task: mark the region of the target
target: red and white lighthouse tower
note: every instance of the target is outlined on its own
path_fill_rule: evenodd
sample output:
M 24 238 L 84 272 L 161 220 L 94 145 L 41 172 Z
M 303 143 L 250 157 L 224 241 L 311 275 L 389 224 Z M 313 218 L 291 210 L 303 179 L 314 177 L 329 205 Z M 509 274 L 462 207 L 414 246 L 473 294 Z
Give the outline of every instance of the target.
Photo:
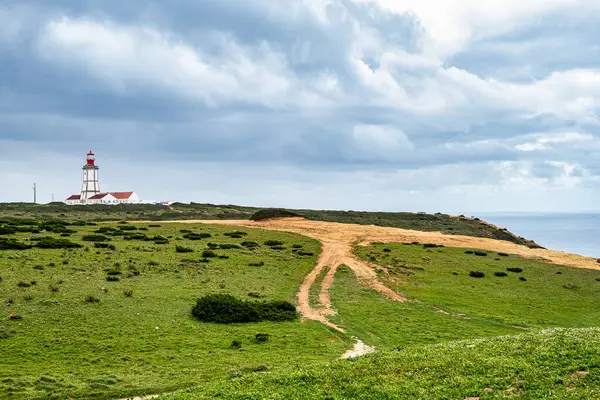
M 95 163 L 95 154 L 91 151 L 87 154 L 86 163 L 82 168 L 83 170 L 83 179 L 80 200 L 85 203 L 89 198 L 100 193 L 100 188 L 98 178 L 98 173 L 99 167 Z

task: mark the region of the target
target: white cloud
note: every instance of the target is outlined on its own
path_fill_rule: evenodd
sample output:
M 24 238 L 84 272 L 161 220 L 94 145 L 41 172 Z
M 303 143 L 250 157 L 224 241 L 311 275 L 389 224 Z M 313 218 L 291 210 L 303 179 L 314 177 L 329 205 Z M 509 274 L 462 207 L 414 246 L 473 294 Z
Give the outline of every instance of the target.
M 302 87 L 288 67 L 285 57 L 271 49 L 266 41 L 252 48 L 240 46 L 231 38 L 223 35 L 219 44 L 222 57 L 210 56 L 176 38 L 151 28 L 120 26 L 114 23 L 65 18 L 48 23 L 38 45 L 39 51 L 46 60 L 68 66 L 75 65 L 86 70 L 123 94 L 150 88 L 159 88 L 193 99 L 197 99 L 214 106 L 229 102 L 249 102 L 262 104 L 277 108 L 298 103 L 313 107 L 319 99 L 312 87 Z M 331 79 L 317 81 L 321 93 L 335 91 L 335 82 Z
M 534 136 L 535 141 L 532 142 L 522 143 L 515 146 L 516 149 L 522 151 L 534 151 L 547 150 L 553 147 L 554 144 L 563 144 L 587 142 L 593 141 L 595 139 L 593 135 L 589 134 L 574 132 L 564 132 L 566 133 L 552 134 L 539 134 Z
M 464 49 L 471 41 L 507 32 L 518 26 L 539 23 L 541 17 L 549 13 L 564 10 L 578 10 L 581 14 L 597 9 L 598 5 L 595 0 L 532 0 L 528 1 L 518 0 L 451 0 L 353 0 L 358 3 L 374 3 L 387 10 L 399 13 L 409 13 L 415 15 L 421 23 L 426 31 L 429 39 L 428 50 L 445 57 Z

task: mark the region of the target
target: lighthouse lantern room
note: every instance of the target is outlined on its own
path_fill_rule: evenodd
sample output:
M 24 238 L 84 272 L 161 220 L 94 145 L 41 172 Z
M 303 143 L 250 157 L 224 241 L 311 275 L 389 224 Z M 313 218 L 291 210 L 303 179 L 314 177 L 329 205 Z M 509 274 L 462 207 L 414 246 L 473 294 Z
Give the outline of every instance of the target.
M 83 179 L 81 193 L 81 200 L 85 202 L 90 198 L 100 193 L 100 190 L 98 178 L 98 173 L 99 167 L 95 165 L 95 156 L 91 149 L 86 158 L 86 164 L 82 167 L 83 171 Z

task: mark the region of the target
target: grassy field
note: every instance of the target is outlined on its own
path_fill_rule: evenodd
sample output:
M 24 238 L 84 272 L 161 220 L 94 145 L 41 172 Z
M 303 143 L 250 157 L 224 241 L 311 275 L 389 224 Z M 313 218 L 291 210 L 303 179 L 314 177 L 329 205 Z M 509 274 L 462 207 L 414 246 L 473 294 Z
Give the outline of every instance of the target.
M 176 203 L 168 207 L 157 205 L 119 205 L 107 207 L 102 205 L 68 206 L 63 203 L 53 203 L 45 205 L 22 203 L 0 203 L 0 218 L 22 218 L 80 220 L 92 221 L 143 220 L 161 221 L 172 220 L 247 220 L 261 208 L 230 205 L 218 205 L 193 203 L 189 204 Z M 493 227 L 478 219 L 466 218 L 456 218 L 440 213 L 433 214 L 398 212 L 376 212 L 317 210 L 297 210 L 289 209 L 293 212 L 310 220 L 390 227 L 428 231 L 438 231 L 450 234 L 490 238 L 508 241 L 533 247 L 538 247 L 534 242 L 514 235 L 506 230 Z
M 0 236 L 31 245 L 39 242 L 28 240 L 46 236 L 69 240 L 84 247 L 73 249 L 0 250 L 0 355 L 0 398 L 35 398 L 96 397 L 107 398 L 146 393 L 162 393 L 256 370 L 273 370 L 296 365 L 305 365 L 337 358 L 351 345 L 351 341 L 314 322 L 269 322 L 227 325 L 205 324 L 193 319 L 190 312 L 197 298 L 206 293 L 228 293 L 243 299 L 294 300 L 297 289 L 305 276 L 315 264 L 321 245 L 312 239 L 292 234 L 245 229 L 246 235 L 237 238 L 224 235 L 234 229 L 220 226 L 169 224 L 153 227 L 148 224 L 110 224 L 92 226 L 68 226 L 72 234 L 24 232 Z M 83 241 L 84 237 L 103 227 L 117 228 L 118 236 L 105 234 L 116 249 L 96 249 L 94 242 Z M 217 255 L 230 258 L 208 258 L 208 262 L 203 262 L 202 252 L 209 244 L 236 244 L 239 248 L 213 250 Z M 211 238 L 190 240 L 183 237 L 182 229 L 211 234 Z M 168 244 L 155 244 L 163 240 L 125 240 L 131 234 L 168 238 Z M 263 244 L 266 240 L 284 241 L 284 248 L 278 250 Z M 315 256 L 300 256 L 293 252 L 294 243 Z M 267 333 L 270 339 L 262 344 L 254 340 L 257 333 Z M 241 242 L 257 242 L 258 246 L 250 248 L 241 246 Z M 192 252 L 178 253 L 175 246 L 190 248 Z M 8 319 L 10 312 L 21 317 L 20 321 Z M 241 342 L 241 349 L 231 348 L 234 340 Z M 120 230 L 131 225 L 143 230 Z
M 302 368 L 284 373 L 260 373 L 245 377 L 229 379 L 213 386 L 178 392 L 164 398 L 168 400 L 207 399 L 242 399 L 253 400 L 264 399 L 267 393 L 269 399 L 420 399 L 431 400 L 477 398 L 482 400 L 500 398 L 539 399 L 600 399 L 600 353 L 598 349 L 600 330 L 596 328 L 584 329 L 555 329 L 510 336 L 460 341 L 367 355 L 354 360 L 338 361 L 329 365 Z
M 463 314 L 474 321 L 483 320 L 500 325 L 541 328 L 548 327 L 587 327 L 596 326 L 600 320 L 600 303 L 598 295 L 600 288 L 600 271 L 565 267 L 522 258 L 514 255 L 491 253 L 476 254 L 468 249 L 450 248 L 426 248 L 422 245 L 379 244 L 372 247 L 357 247 L 355 251 L 362 258 L 387 267 L 391 275 L 382 277 L 396 290 L 409 299 L 417 299 L 426 305 L 439 308 L 453 314 Z M 485 273 L 483 278 L 470 277 L 471 271 Z M 522 272 L 510 272 L 509 268 L 514 270 Z

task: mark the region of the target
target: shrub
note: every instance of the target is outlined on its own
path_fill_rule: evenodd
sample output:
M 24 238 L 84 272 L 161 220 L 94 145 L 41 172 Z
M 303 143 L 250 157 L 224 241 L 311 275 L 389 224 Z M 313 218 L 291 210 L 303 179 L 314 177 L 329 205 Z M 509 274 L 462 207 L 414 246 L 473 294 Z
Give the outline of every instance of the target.
M 233 238 L 240 238 L 248 235 L 248 233 L 241 231 L 234 231 L 230 232 L 227 232 L 222 235 Z
M 296 253 L 300 256 L 313 256 L 314 254 L 313 252 L 303 251 L 299 251 Z
M 211 243 L 207 243 L 207 247 L 212 250 L 219 249 L 220 247 L 220 245 L 215 243 L 209 242 Z
M 260 293 L 256 292 L 249 292 L 248 295 L 249 297 L 256 298 L 264 298 L 265 296 Z M 600 281 L 600 278 L 598 278 L 599 279 Z
M 125 225 L 123 226 L 119 226 L 119 229 L 122 231 L 134 231 L 138 229 L 137 227 L 130 225 Z
M 120 280 L 121 279 L 117 276 L 109 275 L 106 277 L 106 281 L 111 282 L 116 282 Z
M 515 273 L 520 273 L 524 270 L 522 268 L 514 267 L 511 267 L 507 268 L 507 271 Z
M 44 270 L 44 267 L 40 265 L 37 265 L 32 268 L 35 270 Z
M 438 246 L 437 244 L 425 243 L 427 244 L 423 244 L 423 248 L 437 248 Z
M 12 227 L 4 226 L 0 226 L 0 235 L 16 234 L 16 229 Z
M 105 249 L 109 249 L 113 251 L 116 251 L 116 246 L 113 244 L 99 242 L 95 242 L 97 243 L 94 243 L 94 247 L 99 249 L 101 248 Z
M 99 299 L 91 295 L 87 295 L 85 299 L 85 302 L 90 303 L 99 303 L 100 301 Z
M 117 269 L 112 268 L 107 270 L 107 275 L 115 276 L 120 275 L 123 273 Z
M 161 236 L 155 236 L 152 240 L 154 243 L 160 245 L 169 244 L 169 240 L 168 239 Z
M 31 248 L 32 246 L 16 241 L 18 240 L 10 239 L 6 239 L 0 238 L 0 250 L 26 250 Z
M 176 246 L 176 252 L 179 253 L 190 253 L 195 251 L 193 249 L 181 246 Z
M 204 239 L 212 237 L 213 236 L 209 233 L 195 233 L 191 232 L 184 235 L 182 236 L 186 239 L 195 241 Z
M 568 289 L 578 289 L 579 287 L 579 285 L 577 284 L 570 283 L 563 285 L 563 288 Z
M 240 247 L 239 245 L 235 244 L 221 244 L 218 246 L 222 249 L 226 249 L 224 250 L 231 249 L 239 249 Z
M 509 275 L 505 272 L 494 272 L 494 276 L 499 277 L 505 277 Z
M 124 293 L 125 297 L 132 297 L 133 295 L 133 290 L 129 289 L 125 289 L 123 293 Z
M 509 257 L 509 254 L 501 252 L 500 253 L 499 251 L 498 256 L 503 257 Z
M 154 228 L 159 228 L 162 226 L 157 224 L 156 224 L 153 224 L 149 225 L 149 227 Z
M 18 287 L 27 288 L 32 286 L 31 283 L 26 282 L 22 281 L 19 281 L 17 284 Z
M 481 278 L 485 277 L 485 274 L 483 272 L 477 271 L 470 271 L 469 274 L 469 276 L 477 278 Z
M 144 231 L 148 231 L 148 228 L 144 227 L 140 227 L 139 230 Z
M 204 250 L 202 253 L 202 257 L 206 259 L 207 258 L 214 258 L 218 257 L 218 254 L 211 250 Z
M 270 208 L 268 209 L 264 209 L 258 211 L 251 216 L 250 215 L 250 220 L 257 221 L 266 220 L 270 219 L 281 218 L 300 217 L 300 215 L 290 211 L 284 209 L 274 208 Z
M 519 277 L 519 280 L 522 281 L 527 281 L 527 279 L 523 277 Z
M 221 259 L 229 259 L 229 256 L 227 255 L 219 255 L 218 258 Z
M 111 239 L 103 235 L 99 234 L 94 234 L 96 235 L 86 235 L 82 237 L 83 242 L 84 241 L 93 242 L 106 242 L 111 240 Z
M 392 251 L 392 250 L 388 248 L 385 248 L 384 247 L 383 252 L 387 253 L 391 253 Z
M 182 229 L 181 228 L 180 233 L 186 234 L 189 233 L 194 233 L 190 230 L 186 229 Z
M 236 340 L 233 340 L 231 344 L 231 348 L 238 349 L 240 349 L 242 347 L 242 343 L 240 341 Z
M 474 251 L 472 250 L 469 250 L 465 251 L 465 254 L 474 254 Z
M 196 304 L 192 310 L 192 314 L 198 319 L 203 322 L 224 323 L 243 323 L 265 321 L 290 321 L 297 318 L 297 313 L 294 306 L 290 303 L 284 301 L 258 302 L 245 301 L 226 294 L 210 294 L 198 299 Z
M 264 261 L 259 261 L 261 262 L 249 263 L 249 267 L 250 266 L 258 267 L 263 266 L 265 265 Z
M 284 242 L 283 241 L 275 240 L 268 240 L 264 242 L 264 245 L 269 246 L 280 246 L 284 244 Z
M 269 340 L 270 336 L 271 335 L 263 333 L 259 333 L 255 335 L 255 341 L 259 343 L 267 342 Z
M 488 254 L 488 253 L 484 251 L 477 250 L 473 253 L 477 256 L 487 256 Z
M 260 245 L 256 242 L 252 241 L 245 241 L 241 243 L 241 246 L 247 247 L 248 248 L 252 248 L 257 247 Z
M 275 246 L 271 246 L 271 249 L 274 250 L 285 250 L 285 247 L 283 246 L 277 245 Z

